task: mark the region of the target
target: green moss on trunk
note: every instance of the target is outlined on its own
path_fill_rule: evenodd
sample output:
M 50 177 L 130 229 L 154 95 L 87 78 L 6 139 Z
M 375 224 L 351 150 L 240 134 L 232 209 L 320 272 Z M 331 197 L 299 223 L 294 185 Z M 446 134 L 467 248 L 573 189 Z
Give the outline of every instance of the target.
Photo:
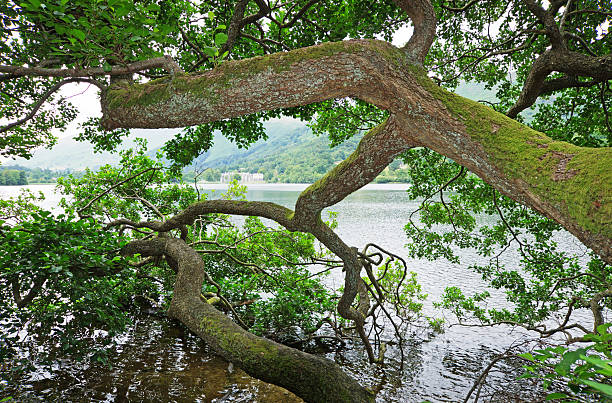
M 509 178 L 522 180 L 529 184 L 532 192 L 560 210 L 566 212 L 581 228 L 606 237 L 612 237 L 612 148 L 595 149 L 575 146 L 568 143 L 557 141 L 481 104 L 445 90 L 428 78 L 425 71 L 412 65 L 413 76 L 458 119 L 464 124 L 470 137 L 482 146 L 489 156 L 491 163 L 500 169 Z

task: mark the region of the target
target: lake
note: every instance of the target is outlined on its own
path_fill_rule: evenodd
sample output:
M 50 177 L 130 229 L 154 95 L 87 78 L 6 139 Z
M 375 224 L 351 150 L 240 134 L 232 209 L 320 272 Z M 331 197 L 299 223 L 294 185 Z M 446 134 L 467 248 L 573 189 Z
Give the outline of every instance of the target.
M 102 371 L 68 362 L 56 367 L 53 371 L 40 371 L 32 377 L 19 393 L 23 400 L 44 401 L 245 401 L 279 402 L 292 401 L 293 397 L 283 390 L 252 379 L 238 370 L 231 372 L 227 370 L 228 363 L 212 355 L 201 340 L 185 332 L 168 320 L 142 317 L 122 338 L 121 348 L 113 359 L 113 368 Z M 434 335 L 427 331 L 418 331 L 405 349 L 407 359 L 403 370 L 399 371 L 397 350 L 389 349 L 384 368 L 368 364 L 363 350 L 359 348 L 327 353 L 328 358 L 334 359 L 364 384 L 381 388 L 378 401 L 418 402 L 426 400 L 434 402 L 450 402 L 461 401 L 489 360 L 518 341 L 535 336 L 524 331 L 502 326 L 490 328 L 473 328 L 452 326 L 443 333 Z M 372 184 L 353 194 L 328 210 L 337 212 L 338 233 L 348 245 L 360 248 L 370 241 L 401 256 L 405 256 L 404 247 L 407 240 L 403 230 L 410 213 L 418 207 L 418 201 L 410 201 L 406 192 L 407 185 Z M 459 286 L 467 294 L 484 290 L 484 284 L 478 275 L 465 268 L 480 261 L 472 250 L 459 251 L 462 261 L 460 265 L 444 261 L 408 260 L 409 269 L 417 273 L 419 282 L 429 297 L 425 305 L 426 314 L 453 320 L 449 313 L 434 309 L 432 302 L 437 300 L 447 286 Z M 249 185 L 248 199 L 270 201 L 292 208 L 300 192 L 306 185 L 281 184 Z M 538 389 L 527 383 L 519 384 L 509 382 L 522 373 L 521 369 L 509 365 L 491 375 L 490 382 L 508 392 L 522 394 L 527 401 Z M 559 233 L 556 240 L 566 249 L 579 252 L 585 248 L 568 233 Z M 32 185 L 27 188 L 48 194 L 47 205 L 53 207 L 59 200 L 51 185 Z M 20 187 L 0 187 L 0 197 L 5 198 L 18 192 Z M 332 286 L 339 287 L 344 283 L 340 272 L 330 279 Z M 220 185 L 203 185 L 207 192 L 219 193 L 224 187 Z M 490 289 L 496 302 L 504 304 L 503 296 Z M 508 263 L 517 258 L 517 254 L 512 251 L 504 256 Z M 493 401 L 508 401 L 502 395 L 488 398 Z

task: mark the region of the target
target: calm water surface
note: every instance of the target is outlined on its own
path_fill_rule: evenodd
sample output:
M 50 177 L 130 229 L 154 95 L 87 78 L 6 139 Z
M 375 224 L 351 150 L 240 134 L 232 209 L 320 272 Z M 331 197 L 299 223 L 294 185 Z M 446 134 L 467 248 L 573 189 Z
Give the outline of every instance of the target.
M 42 372 L 31 378 L 18 392 L 25 401 L 236 401 L 289 402 L 299 400 L 284 390 L 253 379 L 237 369 L 228 371 L 228 363 L 210 353 L 204 343 L 165 319 L 143 318 L 123 337 L 121 348 L 112 360 L 113 368 L 105 371 L 83 367 L 69 362 L 50 372 Z M 327 353 L 327 357 L 335 360 L 364 384 L 380 389 L 377 401 L 418 402 L 426 400 L 437 402 L 462 401 L 473 382 L 490 359 L 503 351 L 513 343 L 533 335 L 506 327 L 484 328 L 469 328 L 454 326 L 437 336 L 421 330 L 405 349 L 407 359 L 402 372 L 398 368 L 398 352 L 391 348 L 386 353 L 387 366 L 368 365 L 364 352 L 360 349 Z M 417 208 L 418 202 L 407 200 L 406 185 L 369 185 L 328 210 L 338 212 L 338 232 L 347 244 L 361 248 L 371 241 L 390 251 L 403 256 L 406 239 L 403 228 L 410 213 Z M 464 267 L 480 261 L 474 252 L 460 251 L 462 264 L 458 265 L 442 260 L 435 261 L 409 260 L 409 269 L 417 273 L 419 282 L 429 297 L 425 307 L 427 314 L 452 320 L 451 315 L 434 309 L 432 304 L 443 292 L 445 287 L 456 284 L 467 294 L 481 291 L 485 288 L 480 277 Z M 304 185 L 249 185 L 248 199 L 270 201 L 292 208 Z M 523 371 L 508 366 L 492 374 L 491 382 L 510 393 L 520 395 L 525 402 L 532 399 L 536 389 L 526 384 L 520 385 L 508 382 Z M 59 200 L 51 185 L 34 185 L 27 188 L 46 193 L 48 206 L 54 206 Z M 567 249 L 581 251 L 580 243 L 568 234 L 559 234 L 557 241 Z M 19 187 L 0 187 L 0 196 L 5 198 L 18 192 Z M 331 286 L 339 287 L 344 283 L 340 272 L 330 279 Z M 218 195 L 224 187 L 208 185 L 206 191 Z M 495 301 L 504 304 L 501 295 L 490 289 Z M 509 401 L 507 395 L 487 400 Z M 511 253 L 505 256 L 509 264 L 516 256 Z

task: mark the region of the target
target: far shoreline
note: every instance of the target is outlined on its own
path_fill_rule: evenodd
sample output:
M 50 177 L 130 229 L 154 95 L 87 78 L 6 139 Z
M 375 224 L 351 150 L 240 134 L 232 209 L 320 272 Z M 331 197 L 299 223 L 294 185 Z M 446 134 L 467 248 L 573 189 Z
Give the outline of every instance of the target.
M 250 190 L 265 190 L 288 191 L 302 191 L 312 184 L 296 183 L 241 183 L 238 185 L 244 185 Z M 360 190 L 406 190 L 410 187 L 410 183 L 370 183 L 359 189 Z M 203 189 L 218 190 L 224 190 L 228 188 L 229 184 L 225 183 L 199 182 L 198 181 L 197 186 Z

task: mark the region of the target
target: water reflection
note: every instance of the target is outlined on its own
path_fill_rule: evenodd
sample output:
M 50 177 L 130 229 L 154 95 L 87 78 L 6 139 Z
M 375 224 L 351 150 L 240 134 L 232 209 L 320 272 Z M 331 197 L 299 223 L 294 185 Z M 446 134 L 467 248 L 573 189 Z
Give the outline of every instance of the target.
M 120 349 L 112 360 L 113 368 L 109 370 L 81 368 L 71 362 L 45 379 L 32 379 L 18 391 L 10 391 L 24 401 L 240 401 L 283 402 L 299 401 L 294 396 L 279 388 L 254 380 L 238 369 L 230 373 L 226 362 L 210 354 L 202 342 L 166 320 L 144 318 L 126 334 Z M 362 348 L 329 352 L 325 356 L 336 361 L 364 384 L 380 391 L 377 399 L 382 402 L 462 401 L 478 375 L 490 360 L 513 343 L 529 336 L 526 332 L 499 326 L 490 329 L 451 327 L 444 334 L 433 337 L 421 333 L 405 347 L 406 360 L 403 370 L 399 370 L 398 354 L 395 346 L 388 348 L 385 366 L 370 365 Z M 402 254 L 406 241 L 403 229 L 409 215 L 417 206 L 417 202 L 409 200 L 403 186 L 369 187 L 354 194 L 329 210 L 338 212 L 339 234 L 349 245 L 361 247 L 370 241 L 396 253 Z M 479 276 L 465 268 L 468 264 L 482 263 L 473 251 L 463 250 L 458 252 L 462 260 L 462 266 L 442 260 L 437 261 L 409 260 L 409 268 L 418 273 L 418 280 L 429 297 L 425 309 L 427 314 L 439 316 L 444 313 L 435 311 L 431 303 L 442 294 L 446 286 L 456 285 L 468 293 L 484 290 L 484 285 Z M 528 383 L 509 383 L 518 373 L 515 365 L 504 364 L 490 375 L 489 383 L 492 387 L 481 392 L 490 401 L 532 401 L 537 387 Z M 292 208 L 302 186 L 260 185 L 249 190 L 248 199 L 270 201 Z M 581 247 L 570 235 L 560 234 L 558 242 L 571 251 Z M 340 287 L 344 281 L 340 272 L 330 278 L 331 286 Z M 495 290 L 490 290 L 496 303 L 504 303 L 503 296 Z M 516 256 L 509 253 L 505 258 L 509 265 Z M 53 196 L 48 203 L 56 203 L 60 198 Z M 7 196 L 6 187 L 0 195 Z
M 226 401 L 297 402 L 302 401 L 288 391 L 252 378 L 239 369 L 233 368 L 230 372 L 227 362 L 210 353 L 204 342 L 176 323 L 164 318 L 145 316 L 136 319 L 135 325 L 129 329 L 115 353 L 110 358 L 110 368 L 80 366 L 70 362 L 64 367 L 54 370 L 52 376 L 44 376 L 42 371 L 34 375 L 16 390 L 5 390 L 2 394 L 16 397 L 20 401 L 93 402 L 221 402 Z

